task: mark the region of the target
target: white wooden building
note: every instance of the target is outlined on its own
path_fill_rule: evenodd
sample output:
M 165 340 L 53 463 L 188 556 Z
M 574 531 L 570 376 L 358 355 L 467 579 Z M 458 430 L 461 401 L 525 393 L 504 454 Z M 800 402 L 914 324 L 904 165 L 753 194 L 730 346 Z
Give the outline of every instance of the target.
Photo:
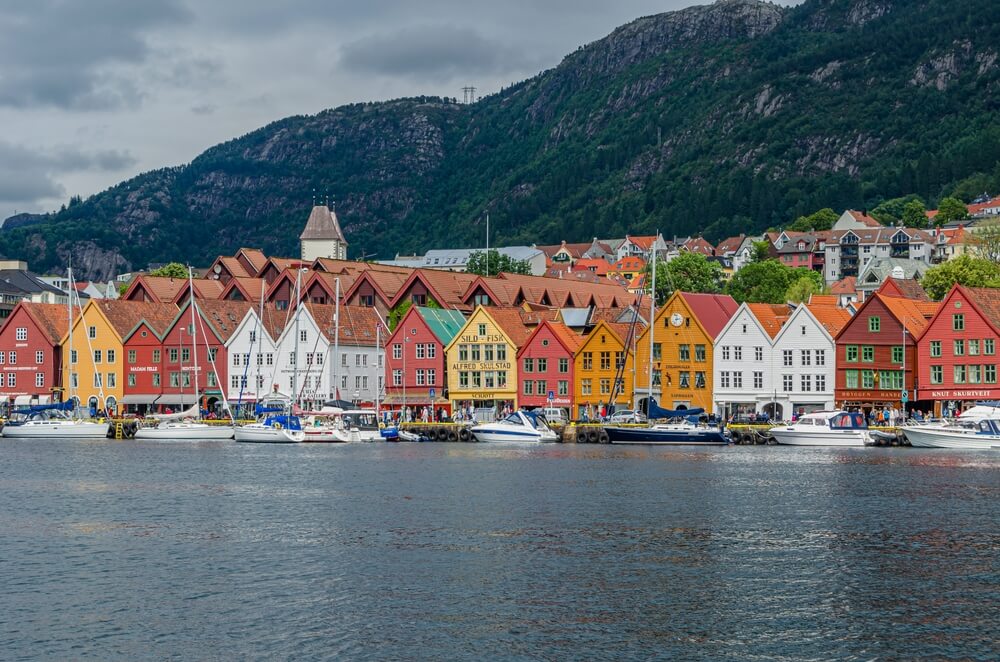
M 753 414 L 760 411 L 773 399 L 774 370 L 773 351 L 773 337 L 780 331 L 782 322 L 787 318 L 789 307 L 743 303 L 714 341 L 713 394 L 714 412 L 728 419 L 735 414 Z

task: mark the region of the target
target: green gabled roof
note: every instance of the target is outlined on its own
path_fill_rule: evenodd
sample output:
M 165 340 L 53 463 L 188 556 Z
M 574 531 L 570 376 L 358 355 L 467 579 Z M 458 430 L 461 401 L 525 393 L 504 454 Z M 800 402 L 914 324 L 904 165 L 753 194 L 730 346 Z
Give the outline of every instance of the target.
M 466 318 L 460 311 L 436 308 L 422 307 L 416 307 L 417 312 L 425 321 L 434 335 L 440 340 L 443 345 L 448 345 L 466 323 Z

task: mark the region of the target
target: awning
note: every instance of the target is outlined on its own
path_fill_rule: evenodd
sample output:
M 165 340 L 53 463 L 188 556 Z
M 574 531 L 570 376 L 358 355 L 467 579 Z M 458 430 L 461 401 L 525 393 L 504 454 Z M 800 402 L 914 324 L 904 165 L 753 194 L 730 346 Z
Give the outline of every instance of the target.
M 194 394 L 165 394 L 160 396 L 155 400 L 155 404 L 160 405 L 191 405 L 195 403 Z
M 125 405 L 144 404 L 149 405 L 154 403 L 161 394 L 129 394 L 122 397 L 120 403 Z
M 428 390 L 419 390 L 412 392 L 408 388 L 404 401 L 402 393 L 392 393 L 387 395 L 381 402 L 382 405 L 389 406 L 394 406 L 409 405 L 407 406 L 432 404 L 437 405 L 450 405 L 450 401 L 439 396 L 435 397 L 432 402 Z
M 26 406 L 30 404 L 33 396 L 29 395 L 17 395 L 14 400 L 14 406 Z

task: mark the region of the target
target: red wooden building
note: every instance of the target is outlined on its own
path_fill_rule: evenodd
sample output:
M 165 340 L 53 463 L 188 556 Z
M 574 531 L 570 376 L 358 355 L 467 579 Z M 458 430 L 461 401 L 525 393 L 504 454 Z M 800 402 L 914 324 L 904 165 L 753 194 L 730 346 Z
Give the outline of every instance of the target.
M 162 383 L 163 349 L 162 336 L 177 317 L 178 309 L 171 305 L 164 305 L 156 312 L 145 315 L 138 325 L 123 338 L 123 352 L 125 356 L 125 375 L 122 401 L 123 411 L 129 413 L 146 413 L 152 411 L 154 403 L 163 394 Z
M 576 355 L 585 340 L 564 324 L 545 320 L 539 324 L 517 354 L 518 402 L 522 406 L 531 408 L 551 406 L 568 410 L 570 418 L 575 413 L 574 364 Z M 548 396 L 549 390 L 554 395 L 550 403 Z M 543 389 L 536 388 L 543 383 Z
M 935 415 L 940 415 L 945 407 L 951 412 L 964 410 L 978 400 L 1000 400 L 997 371 L 997 348 L 1000 343 L 1000 288 L 974 288 L 955 285 L 942 302 L 938 311 L 918 340 L 918 376 L 922 397 L 933 401 Z
M 397 411 L 405 405 L 416 411 L 425 406 L 450 410 L 447 388 L 447 368 L 444 349 L 467 322 L 465 318 L 459 311 L 412 306 L 398 324 L 385 345 L 386 359 L 385 363 L 386 407 Z
M 835 399 L 837 406 L 867 410 L 889 406 L 903 409 L 903 391 L 908 395 L 905 409 L 927 409 L 932 403 L 922 400 L 926 393 L 915 389 L 916 359 L 916 340 L 924 331 L 939 304 L 876 293 L 869 297 L 836 337 L 836 372 Z
M 60 381 L 62 361 L 60 344 L 68 329 L 68 311 L 66 306 L 54 304 L 19 302 L 0 331 L 0 396 L 11 405 L 26 405 L 32 403 L 44 404 L 52 401 L 54 393 L 61 386 Z

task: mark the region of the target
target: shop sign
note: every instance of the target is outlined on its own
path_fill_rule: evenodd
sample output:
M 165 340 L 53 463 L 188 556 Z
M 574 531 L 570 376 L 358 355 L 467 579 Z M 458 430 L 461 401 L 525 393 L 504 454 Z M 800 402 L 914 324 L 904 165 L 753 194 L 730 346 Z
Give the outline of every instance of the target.
M 1000 397 L 1000 389 L 987 389 L 983 390 L 949 390 L 931 391 L 931 399 L 954 399 L 952 398 L 963 399 L 988 398 Z

